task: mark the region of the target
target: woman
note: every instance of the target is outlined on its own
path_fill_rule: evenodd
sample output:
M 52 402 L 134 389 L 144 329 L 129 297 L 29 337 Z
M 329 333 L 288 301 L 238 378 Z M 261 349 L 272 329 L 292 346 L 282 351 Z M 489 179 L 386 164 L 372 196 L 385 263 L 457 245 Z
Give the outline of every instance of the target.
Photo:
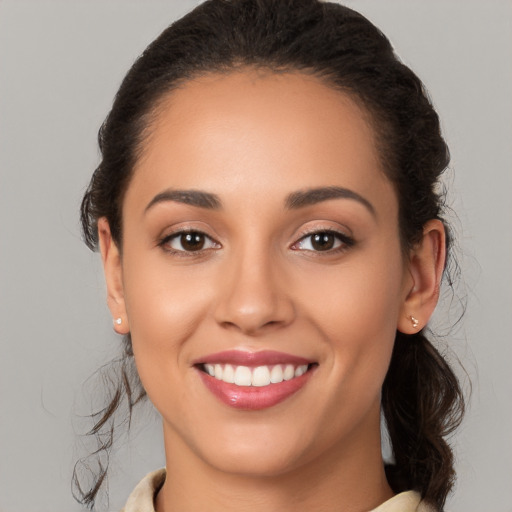
M 162 416 L 167 468 L 148 475 L 129 498 L 125 510 L 280 510 L 413 511 L 442 510 L 454 478 L 452 451 L 444 438 L 459 424 L 464 403 L 455 374 L 422 333 L 436 305 L 450 242 L 437 183 L 449 160 L 436 115 L 418 78 L 397 60 L 387 39 L 361 15 L 339 5 L 308 0 L 216 0 L 204 3 L 161 34 L 129 70 L 100 133 L 101 162 L 82 201 L 82 221 L 87 245 L 101 250 L 114 329 L 125 337 L 122 379 L 111 403 L 98 416 L 94 431 L 108 451 L 112 437 L 100 434 L 126 395 L 130 410 L 146 394 Z M 385 467 L 381 451 L 381 410 L 392 446 L 394 462 Z M 84 503 L 92 504 L 106 471 L 102 467 L 91 490 L 81 489 Z M 130 366 L 135 363 L 138 376 L 131 382 Z

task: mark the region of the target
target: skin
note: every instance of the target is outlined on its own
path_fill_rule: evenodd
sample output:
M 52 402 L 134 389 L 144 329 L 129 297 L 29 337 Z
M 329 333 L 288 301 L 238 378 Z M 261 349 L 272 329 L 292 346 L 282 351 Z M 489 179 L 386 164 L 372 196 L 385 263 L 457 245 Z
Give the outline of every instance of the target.
M 368 115 L 349 97 L 310 76 L 245 70 L 226 75 L 210 75 L 187 83 L 167 97 L 160 107 L 123 202 L 123 251 L 112 242 L 107 220 L 99 220 L 99 233 L 108 291 L 108 301 L 113 317 L 123 319 L 115 328 L 120 333 L 131 332 L 138 371 L 149 397 L 162 416 L 168 477 L 156 500 L 157 512 L 249 510 L 254 511 L 340 510 L 351 512 L 370 510 L 393 495 L 385 479 L 381 454 L 380 423 L 380 392 L 390 360 L 396 329 L 411 334 L 425 325 L 435 306 L 444 262 L 444 229 L 435 219 L 425 225 L 423 240 L 407 255 L 401 248 L 398 227 L 398 204 L 394 188 L 383 172 Z M 282 403 L 259 411 L 236 410 L 220 402 L 202 383 L 192 363 L 205 355 L 230 349 L 251 350 L 279 350 L 319 363 L 305 387 Z M 289 194 L 321 187 L 338 187 L 352 191 L 372 206 L 350 197 L 331 198 L 296 208 L 286 207 Z M 205 208 L 171 200 L 151 201 L 168 190 L 200 190 L 217 196 L 220 208 Z M 160 240 L 180 229 L 194 229 L 208 236 L 204 250 L 184 253 L 179 237 L 163 246 Z M 335 231 L 354 240 L 352 245 L 338 239 L 333 250 L 315 251 L 308 233 Z M 409 316 L 420 320 L 415 329 Z

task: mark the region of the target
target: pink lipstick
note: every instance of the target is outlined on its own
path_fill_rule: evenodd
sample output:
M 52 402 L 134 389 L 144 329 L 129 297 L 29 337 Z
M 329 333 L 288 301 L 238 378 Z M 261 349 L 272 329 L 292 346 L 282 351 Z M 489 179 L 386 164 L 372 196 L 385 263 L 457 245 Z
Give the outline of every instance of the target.
M 251 410 L 259 410 L 270 407 L 279 403 L 296 393 L 308 382 L 317 364 L 304 358 L 274 351 L 266 351 L 252 352 L 237 350 L 232 350 L 209 355 L 199 360 L 194 363 L 205 386 L 219 399 L 224 403 L 235 408 Z

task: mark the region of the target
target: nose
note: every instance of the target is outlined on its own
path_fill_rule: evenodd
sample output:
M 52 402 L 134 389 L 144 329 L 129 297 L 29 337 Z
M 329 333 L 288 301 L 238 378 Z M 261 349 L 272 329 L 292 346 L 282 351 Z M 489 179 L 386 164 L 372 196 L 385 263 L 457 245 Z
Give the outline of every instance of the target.
M 226 262 L 227 269 L 222 276 L 222 282 L 219 287 L 220 292 L 215 311 L 216 321 L 224 328 L 237 330 L 249 336 L 257 336 L 286 326 L 292 323 L 295 317 L 295 310 L 289 287 L 286 282 L 285 274 L 271 255 L 259 252 L 240 257 L 233 261 Z

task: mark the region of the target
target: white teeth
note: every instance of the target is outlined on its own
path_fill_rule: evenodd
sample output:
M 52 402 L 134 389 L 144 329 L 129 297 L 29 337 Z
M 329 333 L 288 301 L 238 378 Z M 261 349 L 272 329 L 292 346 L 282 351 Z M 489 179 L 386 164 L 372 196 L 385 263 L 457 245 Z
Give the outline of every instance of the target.
M 239 386 L 265 387 L 271 384 L 277 384 L 304 375 L 308 369 L 308 364 L 296 366 L 292 364 L 268 366 L 261 366 L 253 368 L 245 366 L 235 366 L 228 364 L 204 364 L 204 370 L 211 376 L 218 380 Z
M 261 387 L 266 386 L 270 384 L 270 372 L 268 366 L 261 366 L 253 369 L 252 380 L 252 385 L 257 387 Z
M 223 376 L 222 380 L 227 383 L 234 383 L 235 381 L 235 371 L 233 367 L 233 366 L 228 364 L 224 367 Z
M 234 383 L 239 386 L 251 386 L 252 381 L 252 377 L 250 368 L 243 366 L 237 366 L 235 372 L 234 379 Z
M 273 367 L 271 372 L 270 373 L 270 382 L 273 383 L 279 383 L 283 381 L 283 371 L 281 365 L 277 365 Z
M 307 365 L 302 365 L 298 367 L 297 367 L 295 371 L 295 377 L 299 377 L 305 373 L 306 373 L 307 369 Z
M 293 365 L 289 364 L 285 367 L 283 374 L 283 379 L 286 380 L 291 380 L 295 375 L 295 369 Z

